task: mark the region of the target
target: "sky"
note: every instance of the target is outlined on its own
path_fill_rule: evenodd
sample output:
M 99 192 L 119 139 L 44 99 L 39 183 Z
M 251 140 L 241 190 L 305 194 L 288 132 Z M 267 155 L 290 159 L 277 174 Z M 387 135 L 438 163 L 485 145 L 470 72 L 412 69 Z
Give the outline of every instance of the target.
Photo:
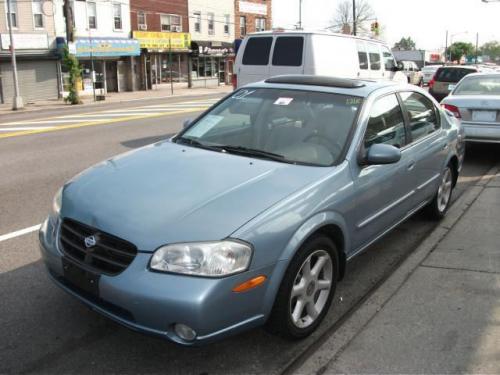
M 464 41 L 475 44 L 477 32 L 479 35 L 479 44 L 493 40 L 500 40 L 500 1 L 495 3 L 484 3 L 480 0 L 367 0 L 373 9 L 379 23 L 383 30 L 382 38 L 391 46 L 402 37 L 410 36 L 416 42 L 417 48 L 429 50 L 444 48 L 446 39 L 446 31 L 449 30 L 449 42 Z M 337 4 L 344 0 L 302 0 L 303 25 L 305 29 L 320 30 L 332 24 Z M 293 28 L 298 21 L 299 0 L 273 0 L 273 27 Z

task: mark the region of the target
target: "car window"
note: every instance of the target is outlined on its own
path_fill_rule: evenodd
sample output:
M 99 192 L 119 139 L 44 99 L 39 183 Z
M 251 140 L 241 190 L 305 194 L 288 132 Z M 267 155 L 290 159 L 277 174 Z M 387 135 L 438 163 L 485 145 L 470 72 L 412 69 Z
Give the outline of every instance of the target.
M 471 69 L 453 68 L 440 68 L 436 73 L 435 80 L 441 82 L 447 82 L 456 83 L 460 81 L 464 77 L 467 75 L 475 72 L 476 71 Z
M 388 144 L 400 148 L 406 144 L 406 133 L 403 114 L 397 98 L 394 94 L 391 94 L 378 99 L 374 104 L 372 108 L 364 139 L 364 145 L 367 148 L 374 144 Z
M 381 68 L 381 60 L 379 46 L 375 44 L 369 43 L 368 52 L 369 52 L 370 68 L 372 70 L 380 70 Z
M 500 95 L 500 74 L 495 76 L 470 76 L 465 78 L 456 88 L 453 93 L 453 95 Z
M 408 116 L 410 124 L 410 129 L 412 141 L 416 141 L 439 129 L 439 121 L 436 109 L 432 102 L 421 94 L 414 92 L 404 92 L 400 94 L 403 102 L 403 106 Z
M 276 66 L 301 66 L 302 64 L 304 37 L 278 37 L 275 43 L 272 64 Z
M 249 39 L 246 45 L 242 61 L 243 65 L 268 65 L 270 52 L 273 39 L 272 37 L 255 37 Z
M 368 70 L 368 57 L 366 47 L 364 42 L 357 42 L 357 46 L 359 62 L 359 66 L 361 70 Z
M 396 63 L 393 56 L 391 52 L 387 47 L 383 46 L 382 49 L 384 62 L 385 70 L 388 71 L 393 71 L 396 65 Z

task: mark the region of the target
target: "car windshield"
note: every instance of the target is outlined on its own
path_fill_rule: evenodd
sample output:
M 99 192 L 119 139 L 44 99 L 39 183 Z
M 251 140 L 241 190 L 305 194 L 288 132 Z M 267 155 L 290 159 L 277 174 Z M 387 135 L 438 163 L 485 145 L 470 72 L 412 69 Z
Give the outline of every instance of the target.
M 479 76 L 469 77 L 464 79 L 455 90 L 453 94 L 456 95 L 500 95 L 500 75 L 498 76 L 485 76 L 483 77 Z
M 471 73 L 475 73 L 475 71 L 471 69 L 455 68 L 441 68 L 437 71 L 435 80 L 441 82 L 446 82 L 455 83 L 459 82 L 462 78 Z
M 355 119 L 362 102 L 361 97 L 319 92 L 263 88 L 247 88 L 236 92 L 198 120 L 176 138 L 176 142 L 217 151 L 273 160 L 288 163 L 323 166 L 329 166 L 337 163 L 345 147 Z

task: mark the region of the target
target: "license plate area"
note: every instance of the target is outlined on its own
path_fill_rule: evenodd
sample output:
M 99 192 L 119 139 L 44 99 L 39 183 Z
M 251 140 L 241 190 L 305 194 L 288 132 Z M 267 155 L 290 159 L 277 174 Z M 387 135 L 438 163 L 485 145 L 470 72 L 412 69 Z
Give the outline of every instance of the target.
M 96 297 L 99 297 L 99 281 L 100 275 L 94 273 L 83 269 L 71 261 L 64 257 L 62 259 L 63 271 L 63 275 L 65 279 L 76 287 Z
M 472 119 L 473 121 L 484 122 L 496 122 L 497 112 L 495 111 L 476 110 L 472 112 Z

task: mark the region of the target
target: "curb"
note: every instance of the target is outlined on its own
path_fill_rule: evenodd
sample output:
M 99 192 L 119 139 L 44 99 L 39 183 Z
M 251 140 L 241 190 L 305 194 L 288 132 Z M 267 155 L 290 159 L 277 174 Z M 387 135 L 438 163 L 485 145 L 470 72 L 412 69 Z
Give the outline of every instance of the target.
M 335 332 L 328 334 L 327 338 L 317 347 L 311 355 L 307 357 L 308 350 L 301 356 L 307 356 L 303 362 L 295 365 L 293 364 L 284 372 L 288 374 L 323 374 L 327 368 L 344 350 L 349 344 L 370 322 L 384 307 L 406 282 L 412 274 L 445 237 L 457 223 L 479 196 L 487 187 L 489 181 L 500 169 L 500 165 L 495 165 L 460 197 L 450 209 L 446 217 L 402 264 L 380 285 L 368 297 L 340 326 Z

